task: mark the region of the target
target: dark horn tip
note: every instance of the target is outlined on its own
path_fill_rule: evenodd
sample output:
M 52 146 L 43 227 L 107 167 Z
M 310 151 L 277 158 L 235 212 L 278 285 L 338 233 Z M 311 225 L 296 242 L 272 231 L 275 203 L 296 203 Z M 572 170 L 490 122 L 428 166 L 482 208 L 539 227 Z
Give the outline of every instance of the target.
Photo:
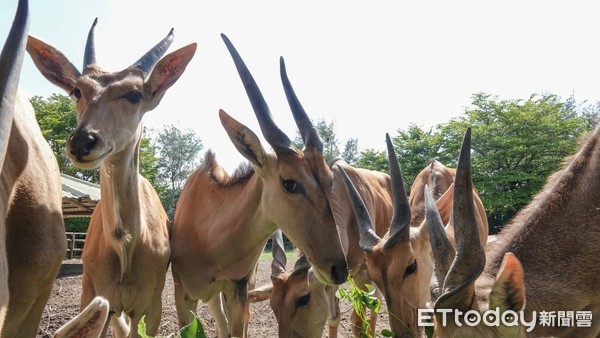
M 92 28 L 96 26 L 98 22 L 98 18 L 97 16 L 94 20 L 93 25 L 92 23 Z
M 174 35 L 174 28 L 171 28 L 171 29 L 168 34 L 169 35 Z

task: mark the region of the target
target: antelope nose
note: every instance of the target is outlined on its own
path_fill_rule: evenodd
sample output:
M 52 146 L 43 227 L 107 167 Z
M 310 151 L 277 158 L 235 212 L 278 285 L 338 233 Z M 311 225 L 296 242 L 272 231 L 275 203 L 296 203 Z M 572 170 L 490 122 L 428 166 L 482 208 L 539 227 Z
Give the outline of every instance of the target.
M 86 156 L 90 155 L 94 148 L 98 143 L 99 137 L 96 133 L 81 131 L 75 131 L 70 137 L 71 148 L 70 153 L 75 156 L 80 160 Z
M 348 270 L 346 262 L 345 263 L 345 259 L 344 262 L 333 265 L 331 269 L 331 276 L 334 283 L 339 285 L 345 283 L 347 279 L 348 275 Z

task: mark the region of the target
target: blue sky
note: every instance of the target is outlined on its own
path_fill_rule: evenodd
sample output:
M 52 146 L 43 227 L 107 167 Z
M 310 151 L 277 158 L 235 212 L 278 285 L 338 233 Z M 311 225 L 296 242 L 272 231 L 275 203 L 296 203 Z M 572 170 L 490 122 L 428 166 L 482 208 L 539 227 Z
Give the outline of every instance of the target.
M 284 56 L 291 81 L 310 116 L 336 120 L 339 139 L 357 137 L 361 148 L 384 149 L 384 134 L 414 123 L 428 128 L 458 115 L 469 105 L 472 93 L 481 91 L 511 99 L 526 99 L 533 93 L 548 92 L 594 102 L 600 99 L 600 50 L 597 46 L 600 25 L 593 2 L 499 1 L 406 2 L 402 1 L 200 1 L 196 0 L 132 1 L 31 0 L 31 33 L 61 50 L 77 67 L 81 67 L 85 38 L 94 17 L 99 18 L 96 34 L 98 64 L 107 70 L 122 70 L 134 61 L 175 27 L 175 40 L 170 51 L 193 42 L 199 43 L 196 55 L 179 81 L 168 91 L 159 107 L 144 117 L 146 126 L 158 128 L 169 123 L 196 131 L 203 140 L 204 146 L 215 150 L 219 159 L 230 171 L 242 159 L 229 140 L 218 119 L 218 110 L 222 108 L 259 134 L 259 128 L 235 69 L 219 34 L 227 33 L 250 68 L 271 108 L 275 121 L 293 138 L 295 129 L 279 79 L 278 57 Z M 44 79 L 26 55 L 20 88 L 27 94 L 45 96 L 62 91 Z M 0 42 L 5 38 L 17 0 L 0 2 Z

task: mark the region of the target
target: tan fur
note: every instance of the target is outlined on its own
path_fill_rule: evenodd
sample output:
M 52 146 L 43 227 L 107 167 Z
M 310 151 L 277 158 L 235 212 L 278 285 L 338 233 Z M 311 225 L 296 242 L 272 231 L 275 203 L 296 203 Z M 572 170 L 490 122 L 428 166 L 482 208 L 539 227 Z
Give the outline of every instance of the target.
M 183 326 L 192 320 L 198 300 L 209 301 L 211 312 L 217 321 L 219 336 L 246 336 L 248 312 L 245 290 L 240 289 L 241 285 L 251 274 L 267 240 L 277 228 L 281 228 L 285 233 L 310 259 L 319 278 L 332 284 L 332 267 L 347 267 L 329 204 L 332 186 L 332 175 L 322 156 L 298 150 L 279 157 L 273 153 L 267 153 L 254 133 L 221 110 L 222 123 L 236 147 L 252 162 L 255 172 L 239 176 L 234 174 L 232 180 L 216 163 L 212 154 L 208 153 L 205 162 L 188 179 L 179 200 L 173 226 L 172 247 L 172 269 L 175 282 L 175 293 L 179 324 Z M 291 194 L 284 189 L 282 180 L 293 180 L 301 184 L 304 190 L 304 194 Z M 223 293 L 228 312 L 229 328 L 225 323 L 225 318 L 220 310 L 221 299 L 219 292 Z
M 82 257 L 84 270 L 80 310 L 84 309 L 97 295 L 109 300 L 111 314 L 116 314 L 110 320 L 115 337 L 127 336 L 137 337 L 137 325 L 142 316 L 146 315 L 147 333 L 153 336 L 158 331 L 162 309 L 161 296 L 170 255 L 169 240 L 169 222 L 157 194 L 149 182 L 138 173 L 139 144 L 141 137 L 141 120 L 145 113 L 157 106 L 168 88 L 177 80 L 194 54 L 196 46 L 192 44 L 175 51 L 157 62 L 152 72 L 147 76 L 139 69 L 132 67 L 116 73 L 105 72 L 96 65 L 89 65 L 82 74 L 56 49 L 30 36 L 27 48 L 35 64 L 45 77 L 71 94 L 76 104 L 78 124 L 77 128 L 67 141 L 67 154 L 75 165 L 84 168 L 100 168 L 100 186 L 102 197 L 92 216 Z M 126 98 L 132 94 L 139 94 L 139 101 L 133 102 Z M 129 317 L 130 323 L 126 324 L 125 317 Z
M 532 311 L 569 311 L 590 310 L 593 316 L 591 328 L 543 326 L 538 322 L 535 330 L 528 334 L 523 326 L 492 329 L 482 326 L 472 327 L 440 326 L 436 316 L 436 335 L 440 337 L 491 337 L 495 336 L 530 337 L 598 337 L 600 331 L 600 298 L 596 290 L 600 280 L 599 266 L 600 218 L 599 209 L 600 173 L 600 127 L 597 127 L 593 134 L 577 154 L 568 161 L 564 168 L 551 176 L 544 188 L 529 205 L 520 211 L 512 222 L 505 227 L 494 243 L 486 248 L 486 268 L 475 283 L 475 300 L 471 306 L 473 310 L 484 311 L 499 303 L 512 305 L 501 309 L 519 310 L 518 301 L 508 301 L 508 297 L 514 297 L 518 290 L 524 290 L 525 318 L 531 321 Z M 519 264 L 512 262 L 505 264 L 507 259 L 506 253 L 512 253 Z M 505 288 L 511 288 L 510 293 L 506 292 Z

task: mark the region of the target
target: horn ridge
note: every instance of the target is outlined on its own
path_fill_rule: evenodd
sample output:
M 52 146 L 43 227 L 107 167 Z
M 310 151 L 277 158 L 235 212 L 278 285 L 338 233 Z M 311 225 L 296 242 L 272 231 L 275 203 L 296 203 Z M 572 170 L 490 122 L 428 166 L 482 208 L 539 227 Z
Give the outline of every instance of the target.
M 386 141 L 392 185 L 393 207 L 393 215 L 389 231 L 390 231 L 390 235 L 384 247 L 387 248 L 392 246 L 399 241 L 408 241 L 410 238 L 410 227 L 411 213 L 407 196 L 402 177 L 402 175 L 391 139 L 388 133 L 386 133 Z
M 89 31 L 85 47 L 84 57 L 83 64 L 83 71 L 90 65 L 96 64 L 95 47 L 95 28 L 98 22 L 98 18 L 95 18 L 91 27 Z
M 282 231 L 278 228 L 272 236 L 272 253 L 273 259 L 271 267 L 272 267 L 272 278 L 276 278 L 282 273 L 286 271 L 287 258 L 285 254 Z
M 258 121 L 263 135 L 269 144 L 272 146 L 276 153 L 284 152 L 291 147 L 292 143 L 285 133 L 279 129 L 273 120 L 268 106 L 257 84 L 242 58 L 227 36 L 224 34 L 220 34 L 233 60 L 239 75 Z
M 174 28 L 171 29 L 165 38 L 164 38 L 137 61 L 130 67 L 132 67 L 141 70 L 147 77 L 156 64 L 165 53 L 170 46 L 174 38 Z
M 454 185 L 453 206 L 452 213 L 456 245 L 456 254 L 453 262 L 444 281 L 444 289 L 449 291 L 441 296 L 436 303 L 436 308 L 447 306 L 454 308 L 465 309 L 469 307 L 474 296 L 474 283 L 484 269 L 485 263 L 485 252 L 480 242 L 473 198 L 473 190 L 471 168 L 471 128 L 467 128 L 461 148 Z
M 315 149 L 321 154 L 323 150 L 323 143 L 316 129 L 313 125 L 300 102 L 289 80 L 285 64 L 284 58 L 280 56 L 280 74 L 286 97 L 295 121 L 306 148 L 311 148 Z
M 3 130 L 0 134 L 0 171 L 1 171 L 5 156 L 14 112 L 14 103 L 16 98 L 18 87 L 27 40 L 27 34 L 29 27 L 29 4 L 27 0 L 20 0 L 18 4 L 15 16 L 8 36 L 0 54 L 0 126 Z
M 344 169 L 340 166 L 338 166 L 348 192 L 357 222 L 360 236 L 359 244 L 362 250 L 368 253 L 372 252 L 374 247 L 381 239 L 375 232 L 373 229 L 372 221 L 367 208 L 359 193 Z

